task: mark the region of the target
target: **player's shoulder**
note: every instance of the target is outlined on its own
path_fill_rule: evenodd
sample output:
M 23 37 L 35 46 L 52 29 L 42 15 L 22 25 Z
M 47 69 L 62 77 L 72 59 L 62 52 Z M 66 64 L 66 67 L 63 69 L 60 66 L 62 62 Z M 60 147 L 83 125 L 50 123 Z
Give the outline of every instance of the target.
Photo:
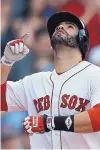
M 46 72 L 40 72 L 30 75 L 32 76 L 29 76 L 33 78 L 34 77 L 38 78 L 36 77 L 46 77 L 50 76 L 52 72 L 48 71 Z
M 7 85 L 9 86 L 16 87 L 16 85 L 20 85 L 21 86 L 25 85 L 27 87 L 33 84 L 33 83 L 38 84 L 36 83 L 41 83 L 42 81 L 47 80 L 49 79 L 51 74 L 53 73 L 51 72 L 47 71 L 49 72 L 43 72 L 35 73 L 31 75 L 26 76 L 22 79 L 20 79 L 20 80 L 15 82 L 11 81 L 7 81 Z
M 100 67 L 93 64 L 89 62 L 86 62 L 90 65 L 89 66 L 87 69 L 87 73 L 89 76 L 90 77 L 100 77 Z
M 51 77 L 49 76 L 53 73 L 49 71 L 47 72 L 41 72 L 35 73 L 31 75 L 27 76 L 22 80 L 26 81 L 24 80 L 30 80 L 31 81 L 32 80 L 37 81 L 38 79 L 38 81 L 44 78 L 46 78 Z
M 96 74 L 94 73 L 98 73 L 96 72 L 100 73 L 100 67 L 88 62 L 90 65 L 89 70 L 90 72 Z

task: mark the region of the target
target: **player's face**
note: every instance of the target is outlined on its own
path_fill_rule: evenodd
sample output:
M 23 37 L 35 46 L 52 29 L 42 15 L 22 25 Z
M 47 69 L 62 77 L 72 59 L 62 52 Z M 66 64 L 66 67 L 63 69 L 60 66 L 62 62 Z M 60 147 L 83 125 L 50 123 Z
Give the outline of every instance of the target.
M 57 26 L 54 33 L 53 34 L 51 40 L 51 47 L 52 45 L 53 49 L 56 49 L 56 45 L 58 44 L 62 45 L 60 44 L 67 46 L 75 48 L 78 47 L 77 40 L 77 36 L 79 31 L 78 27 L 74 24 L 70 22 L 63 22 Z

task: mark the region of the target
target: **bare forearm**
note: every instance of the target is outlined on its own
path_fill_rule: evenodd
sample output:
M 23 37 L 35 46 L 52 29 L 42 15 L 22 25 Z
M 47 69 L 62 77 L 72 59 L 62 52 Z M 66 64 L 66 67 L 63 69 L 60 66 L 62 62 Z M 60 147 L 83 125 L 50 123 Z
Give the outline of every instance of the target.
M 79 133 L 88 133 L 93 132 L 91 121 L 89 115 L 87 111 L 80 113 L 74 115 L 74 132 Z
M 3 64 L 1 64 L 1 84 L 4 84 L 6 81 L 9 73 L 11 69 L 11 67 L 9 66 L 7 66 Z
M 83 132 L 81 133 L 97 132 L 100 131 L 100 118 L 99 120 L 100 116 L 100 103 L 99 103 L 92 108 L 87 111 L 85 111 L 81 113 L 74 115 L 74 131 L 79 133 Z

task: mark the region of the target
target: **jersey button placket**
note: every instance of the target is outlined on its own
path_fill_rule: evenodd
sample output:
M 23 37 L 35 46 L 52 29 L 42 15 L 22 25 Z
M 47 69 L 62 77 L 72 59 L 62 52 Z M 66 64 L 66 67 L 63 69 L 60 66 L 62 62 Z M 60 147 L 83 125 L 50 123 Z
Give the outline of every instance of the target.
M 58 111 L 59 97 L 60 89 L 61 85 L 58 84 L 60 83 L 56 80 L 54 83 L 54 88 L 52 102 L 52 116 L 58 116 Z M 61 148 L 60 141 L 60 132 L 58 131 L 54 131 L 53 129 L 52 134 L 52 140 L 53 144 L 52 142 L 53 146 L 53 149 L 60 149 Z

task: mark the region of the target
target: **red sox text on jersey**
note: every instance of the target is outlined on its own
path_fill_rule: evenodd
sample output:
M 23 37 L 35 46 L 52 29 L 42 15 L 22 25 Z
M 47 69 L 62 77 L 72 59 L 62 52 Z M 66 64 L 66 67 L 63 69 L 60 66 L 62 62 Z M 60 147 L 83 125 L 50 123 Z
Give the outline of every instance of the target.
M 67 94 L 63 94 L 65 95 L 62 95 L 61 99 L 60 108 L 69 108 L 70 110 L 74 109 L 79 112 L 80 112 L 84 111 L 86 106 L 90 101 L 86 99 L 79 97 L 76 95 L 71 96 Z M 47 110 L 50 108 L 50 97 L 51 96 L 47 95 L 44 97 L 38 98 L 37 100 L 35 99 L 34 98 L 33 102 L 35 105 L 37 112 L 39 112 Z M 76 105 L 78 101 L 79 103 L 79 104 L 77 107 Z

